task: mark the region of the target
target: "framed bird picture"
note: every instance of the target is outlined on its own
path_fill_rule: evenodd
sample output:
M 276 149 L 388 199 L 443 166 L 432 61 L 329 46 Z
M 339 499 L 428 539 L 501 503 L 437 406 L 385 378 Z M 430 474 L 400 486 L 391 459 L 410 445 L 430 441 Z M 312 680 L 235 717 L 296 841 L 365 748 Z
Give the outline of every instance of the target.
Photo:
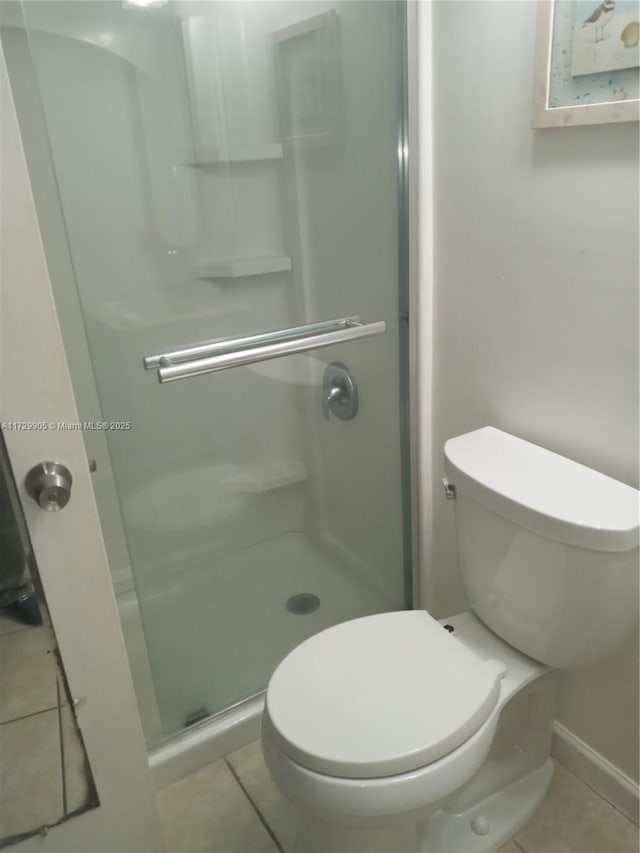
M 539 0 L 538 6 L 534 82 L 533 128 L 541 128 L 632 121 L 640 119 L 640 0 Z

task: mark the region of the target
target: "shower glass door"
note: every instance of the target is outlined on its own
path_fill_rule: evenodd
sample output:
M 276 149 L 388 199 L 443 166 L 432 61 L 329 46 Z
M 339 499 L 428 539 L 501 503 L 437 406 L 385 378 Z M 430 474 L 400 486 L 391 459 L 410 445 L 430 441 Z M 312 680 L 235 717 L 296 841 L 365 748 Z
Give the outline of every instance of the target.
M 408 508 L 404 424 L 406 329 L 398 156 L 404 101 L 404 3 L 392 2 L 46 2 L 3 4 L 2 37 L 13 85 L 89 459 L 96 462 L 93 476 L 105 540 L 120 602 L 138 600 L 158 714 L 145 720 L 147 738 L 153 742 L 262 691 L 281 657 L 307 636 L 346 619 L 410 606 Z

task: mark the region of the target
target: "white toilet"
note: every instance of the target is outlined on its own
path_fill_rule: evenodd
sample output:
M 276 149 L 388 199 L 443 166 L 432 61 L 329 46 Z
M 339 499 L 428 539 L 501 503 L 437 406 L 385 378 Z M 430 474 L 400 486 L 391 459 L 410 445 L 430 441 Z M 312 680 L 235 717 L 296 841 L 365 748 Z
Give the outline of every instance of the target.
M 277 787 L 300 811 L 296 853 L 370 853 L 494 851 L 535 812 L 551 780 L 550 740 L 553 715 L 552 669 L 583 666 L 610 655 L 629 637 L 638 620 L 639 491 L 611 478 L 490 426 L 450 440 L 445 445 L 445 473 L 455 488 L 459 569 L 472 610 L 438 623 L 425 610 L 384 613 L 340 624 L 308 639 L 290 653 L 276 669 L 268 686 L 262 736 L 265 760 Z

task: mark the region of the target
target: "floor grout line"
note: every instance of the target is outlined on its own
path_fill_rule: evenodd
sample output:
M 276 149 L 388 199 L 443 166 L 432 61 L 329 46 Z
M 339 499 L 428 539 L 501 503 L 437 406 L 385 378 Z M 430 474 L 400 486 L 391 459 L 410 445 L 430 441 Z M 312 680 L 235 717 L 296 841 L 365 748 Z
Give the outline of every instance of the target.
M 637 826 L 634 820 L 618 808 L 615 804 L 610 801 L 601 793 L 577 773 L 576 770 L 569 765 L 565 764 L 557 758 L 553 757 L 553 760 L 563 767 L 567 771 L 572 774 L 574 778 L 589 789 L 594 795 L 603 800 L 623 818 L 635 826 Z
M 20 625 L 16 623 L 17 627 L 4 631 L 0 635 L 0 641 L 5 637 L 12 636 L 17 633 L 27 630 L 32 627 L 40 627 L 37 626 Z
M 66 786 L 65 761 L 64 750 L 64 741 L 62 717 L 62 710 L 60 690 L 60 685 L 56 678 L 56 687 L 58 703 L 58 718 L 59 738 L 61 769 L 61 776 L 62 798 L 63 815 L 67 816 L 67 810 L 68 806 Z
M 0 726 L 8 725 L 15 722 L 28 718 L 52 711 L 58 709 L 58 704 L 33 712 L 16 717 L 9 720 L 5 720 L 0 722 Z
M 269 825 L 241 780 L 239 775 L 226 756 L 224 761 L 233 776 L 256 813 L 259 819 L 279 851 L 279 853 L 286 853 L 274 832 Z

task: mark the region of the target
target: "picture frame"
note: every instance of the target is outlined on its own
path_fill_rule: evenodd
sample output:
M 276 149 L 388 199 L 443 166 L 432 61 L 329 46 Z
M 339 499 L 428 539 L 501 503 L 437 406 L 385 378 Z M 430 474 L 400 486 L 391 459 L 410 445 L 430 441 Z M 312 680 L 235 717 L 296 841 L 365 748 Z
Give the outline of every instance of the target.
M 536 38 L 534 66 L 533 129 L 636 121 L 640 120 L 640 101 L 638 94 L 639 69 L 635 67 L 602 71 L 580 77 L 572 76 L 570 62 L 574 29 L 573 17 L 575 4 L 565 0 L 539 0 L 537 7 Z M 594 0 L 593 9 L 597 9 L 600 0 Z M 602 30 L 593 39 L 602 38 Z M 635 54 L 629 61 L 635 61 Z

